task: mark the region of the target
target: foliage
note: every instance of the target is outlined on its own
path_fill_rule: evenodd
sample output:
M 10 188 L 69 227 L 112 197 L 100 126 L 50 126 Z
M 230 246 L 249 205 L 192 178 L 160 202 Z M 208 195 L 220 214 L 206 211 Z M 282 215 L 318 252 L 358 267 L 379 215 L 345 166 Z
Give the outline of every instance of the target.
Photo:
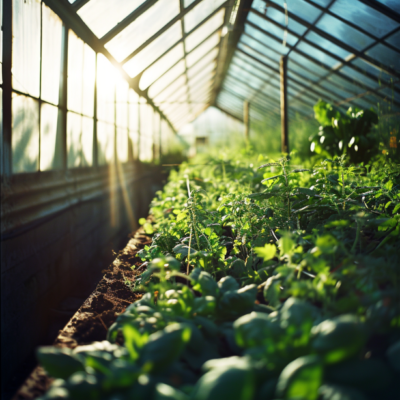
M 389 160 L 372 165 L 348 165 L 346 155 L 325 160 L 309 168 L 302 168 L 285 157 L 275 160 L 243 150 L 229 154 L 221 152 L 219 156 L 203 155 L 171 172 L 169 182 L 152 202 L 153 223 L 142 221 L 153 242 L 138 253 L 148 268 L 131 285 L 134 291 L 145 293 L 142 298 L 129 306 L 109 329 L 106 341 L 70 350 L 41 347 L 37 352 L 41 364 L 56 380 L 43 399 L 190 399 L 194 400 L 255 399 L 394 399 L 398 396 L 400 329 L 400 167 Z
M 372 128 L 378 121 L 378 117 L 374 110 L 362 110 L 350 107 L 345 114 L 339 108 L 320 100 L 314 107 L 315 117 L 320 124 L 319 131 L 310 138 L 312 151 L 319 153 L 325 153 L 331 157 L 346 154 L 352 163 L 369 162 L 372 157 L 377 154 L 377 150 L 379 143 L 378 137 L 373 133 Z

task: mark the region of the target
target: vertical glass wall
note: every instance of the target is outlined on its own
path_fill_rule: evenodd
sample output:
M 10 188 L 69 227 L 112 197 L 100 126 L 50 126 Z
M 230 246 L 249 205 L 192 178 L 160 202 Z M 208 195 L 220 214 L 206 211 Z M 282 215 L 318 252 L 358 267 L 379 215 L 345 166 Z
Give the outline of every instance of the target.
M 104 55 L 97 53 L 71 30 L 67 30 L 58 16 L 40 0 L 29 1 L 13 0 L 12 94 L 12 173 L 19 173 L 80 168 L 106 165 L 116 161 L 124 163 L 134 160 L 151 161 L 159 152 L 161 116 L 131 89 L 121 74 Z M 0 74 L 0 85 L 3 82 Z

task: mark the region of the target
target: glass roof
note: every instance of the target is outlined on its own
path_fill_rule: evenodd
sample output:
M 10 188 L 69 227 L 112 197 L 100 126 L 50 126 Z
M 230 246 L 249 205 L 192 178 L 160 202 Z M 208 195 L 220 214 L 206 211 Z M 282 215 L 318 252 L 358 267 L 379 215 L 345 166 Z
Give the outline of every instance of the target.
M 176 129 L 195 118 L 209 106 L 213 105 L 239 119 L 243 119 L 243 101 L 249 101 L 256 119 L 266 115 L 280 114 L 280 86 L 279 65 L 282 55 L 288 58 L 288 93 L 289 115 L 301 114 L 307 116 L 312 115 L 312 106 L 319 97 L 346 108 L 351 105 L 358 107 L 376 107 L 378 102 L 390 100 L 393 112 L 400 112 L 399 80 L 400 76 L 400 1 L 396 0 L 133 0 L 119 0 L 117 4 L 108 0 L 69 0 L 69 6 L 98 39 L 106 55 L 107 51 L 127 74 L 130 86 L 160 109 Z

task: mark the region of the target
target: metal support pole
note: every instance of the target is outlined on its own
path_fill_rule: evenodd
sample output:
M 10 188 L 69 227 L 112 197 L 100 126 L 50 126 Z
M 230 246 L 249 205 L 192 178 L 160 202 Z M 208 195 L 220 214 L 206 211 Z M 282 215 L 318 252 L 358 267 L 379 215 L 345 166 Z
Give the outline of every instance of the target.
M 3 22 L 2 26 L 3 36 L 3 49 L 2 74 L 3 80 L 2 95 L 3 117 L 3 124 L 2 141 L 1 150 L 2 148 L 1 161 L 2 159 L 1 172 L 4 178 L 11 176 L 12 170 L 12 82 L 11 75 L 12 61 L 12 23 L 13 19 L 12 12 L 12 1 L 3 1 Z
M 280 86 L 281 120 L 281 149 L 282 153 L 289 153 L 288 127 L 288 119 L 287 96 L 287 58 L 283 55 L 280 60 Z
M 243 121 L 245 129 L 245 139 L 247 143 L 249 141 L 250 129 L 250 105 L 249 101 L 245 100 L 243 104 Z

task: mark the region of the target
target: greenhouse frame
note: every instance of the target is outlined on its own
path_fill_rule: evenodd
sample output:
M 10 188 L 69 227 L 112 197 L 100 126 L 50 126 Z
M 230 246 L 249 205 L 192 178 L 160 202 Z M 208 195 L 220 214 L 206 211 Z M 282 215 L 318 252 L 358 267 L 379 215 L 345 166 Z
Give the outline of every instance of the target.
M 0 0 L 1 20 L 1 98 L 2 102 L 0 150 L 2 236 L 2 368 L 5 380 L 10 380 L 32 354 L 37 345 L 44 342 L 54 313 L 53 307 L 78 286 L 84 287 L 101 259 L 108 264 L 114 257 L 111 251 L 124 245 L 127 234 L 137 228 L 139 217 L 146 217 L 151 200 L 166 180 L 161 167 L 168 154 L 179 151 L 187 145 L 178 132 L 211 107 L 244 124 L 248 136 L 250 123 L 268 129 L 272 121 L 281 120 L 281 148 L 284 153 L 290 152 L 289 128 L 300 119 L 306 121 L 313 118 L 313 104 L 322 99 L 341 109 L 375 109 L 383 121 L 395 120 L 400 114 L 400 2 L 396 0 L 41 0 Z M 27 339 L 26 326 L 34 327 Z

